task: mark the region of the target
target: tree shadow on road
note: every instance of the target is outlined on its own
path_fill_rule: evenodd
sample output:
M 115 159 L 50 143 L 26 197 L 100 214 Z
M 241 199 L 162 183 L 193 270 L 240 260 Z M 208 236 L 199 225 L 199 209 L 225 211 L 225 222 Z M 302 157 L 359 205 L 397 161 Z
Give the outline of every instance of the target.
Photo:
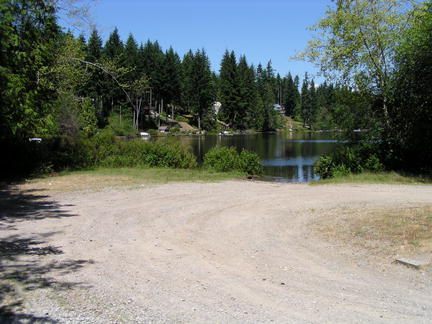
M 77 271 L 93 261 L 86 260 L 56 260 L 55 256 L 64 253 L 60 248 L 49 244 L 47 239 L 54 235 L 62 234 L 58 232 L 39 233 L 32 236 L 13 233 L 18 223 L 26 221 L 36 221 L 48 218 L 58 218 L 79 216 L 73 214 L 67 210 L 68 205 L 62 205 L 52 200 L 47 196 L 38 194 L 37 190 L 23 191 L 13 187 L 1 187 L 0 192 L 0 322 L 31 323 L 58 323 L 53 319 L 47 316 L 37 316 L 23 312 L 23 304 L 22 295 L 30 291 L 49 288 L 57 291 L 71 289 L 85 286 L 81 283 L 75 283 L 62 281 L 53 277 L 54 273 L 62 275 Z

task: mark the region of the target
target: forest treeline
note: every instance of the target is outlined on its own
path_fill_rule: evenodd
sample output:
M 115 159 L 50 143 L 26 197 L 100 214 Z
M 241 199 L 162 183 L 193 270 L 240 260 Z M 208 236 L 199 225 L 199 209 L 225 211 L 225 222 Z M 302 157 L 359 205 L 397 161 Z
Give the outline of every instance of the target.
M 350 140 L 355 129 L 363 130 L 362 140 L 370 146 L 365 152 L 374 152 L 373 162 L 378 159 L 380 167 L 428 172 L 431 168 L 432 150 L 429 139 L 431 134 L 431 93 L 432 75 L 431 40 L 432 16 L 430 3 L 420 1 L 421 5 L 410 7 L 411 0 L 337 1 L 315 28 L 322 32 L 320 38 L 311 41 L 303 57 L 319 64 L 330 82 L 316 84 L 310 76 L 280 76 L 270 64 L 253 66 L 246 57 L 227 50 L 222 59 L 218 71 L 212 71 L 209 59 L 204 49 L 188 52 L 182 57 L 172 48 L 162 49 L 157 41 L 138 42 L 132 34 L 123 42 L 116 28 L 104 43 L 95 28 L 87 38 L 63 31 L 57 21 L 58 1 L 32 0 L 0 0 L 0 139 L 9 143 L 25 142 L 32 137 L 49 138 L 63 136 L 88 139 L 107 129 L 117 134 L 136 133 L 139 129 L 157 128 L 158 112 L 189 123 L 204 130 L 218 130 L 222 125 L 237 130 L 254 129 L 258 131 L 276 130 L 284 126 L 284 119 L 278 107 L 283 107 L 283 115 L 293 118 L 312 130 L 323 129 L 345 130 L 344 137 Z M 214 108 L 214 102 L 221 102 L 221 107 L 217 114 Z M 353 170 L 357 168 L 344 165 L 342 170 Z M 341 160 L 348 160 L 352 154 L 348 152 Z M 360 160 L 353 159 L 355 165 Z
M 35 137 L 51 135 L 78 135 L 91 136 L 101 129 L 109 127 L 119 133 L 125 133 L 140 129 L 157 128 L 156 120 L 149 110 L 162 111 L 173 116 L 186 115 L 190 124 L 205 130 L 217 130 L 222 124 L 236 130 L 254 129 L 258 131 L 275 130 L 284 126 L 279 109 L 274 107 L 279 104 L 283 109 L 282 113 L 312 128 L 362 127 L 358 120 L 352 125 L 341 126 L 344 121 L 341 117 L 350 113 L 352 109 L 346 97 L 355 96 L 355 91 L 347 87 L 324 83 L 316 86 L 313 80 L 306 74 L 301 82 L 299 76 L 288 75 L 281 77 L 273 68 L 270 60 L 265 67 L 260 64 L 256 67 L 249 63 L 244 55 L 238 56 L 232 51 L 226 51 L 220 63 L 220 69 L 216 72 L 211 70 L 209 59 L 204 49 L 189 51 L 182 57 L 171 47 L 164 51 L 156 40 L 139 44 L 132 34 L 124 41 L 120 38 L 119 32 L 116 28 L 104 42 L 95 28 L 87 38 L 82 35 L 77 37 L 69 32 L 63 32 L 56 21 L 56 10 L 45 1 L 3 1 L 1 11 L 3 31 L 1 35 L 2 57 L 2 103 L 0 121 L 1 136 Z M 216 116 L 212 105 L 218 101 L 222 105 Z

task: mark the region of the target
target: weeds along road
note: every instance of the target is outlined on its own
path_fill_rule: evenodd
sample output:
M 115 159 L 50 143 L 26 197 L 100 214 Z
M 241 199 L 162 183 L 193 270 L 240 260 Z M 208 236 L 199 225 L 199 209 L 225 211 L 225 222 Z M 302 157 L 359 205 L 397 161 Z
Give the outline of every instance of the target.
M 408 207 L 432 203 L 432 186 L 352 185 L 329 185 L 283 184 L 241 181 L 230 181 L 217 183 L 179 183 L 137 188 L 118 188 L 95 191 L 78 191 L 45 195 L 33 190 L 22 192 L 3 192 L 0 239 L 3 245 L 1 275 L 3 288 L 8 287 L 2 294 L 3 316 L 10 310 L 18 319 L 68 322 L 115 323 L 422 323 L 430 323 L 432 316 L 432 273 L 428 269 L 420 271 L 391 263 L 391 256 L 373 255 L 352 245 L 324 239 L 310 228 L 323 217 L 339 217 L 344 209 L 361 211 L 377 207 L 383 208 Z

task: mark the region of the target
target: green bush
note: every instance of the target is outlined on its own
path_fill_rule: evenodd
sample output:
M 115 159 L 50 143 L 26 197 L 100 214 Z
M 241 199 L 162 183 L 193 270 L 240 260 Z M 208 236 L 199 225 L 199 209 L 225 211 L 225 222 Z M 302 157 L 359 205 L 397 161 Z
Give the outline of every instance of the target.
M 204 157 L 204 167 L 220 172 L 238 171 L 244 172 L 251 175 L 258 175 L 262 174 L 262 167 L 260 159 L 256 153 L 251 152 L 244 150 L 239 154 L 234 147 L 216 146 L 207 153 Z
M 374 172 L 382 171 L 384 167 L 376 153 L 373 145 L 367 144 L 362 144 L 355 146 L 350 146 L 346 147 L 341 150 L 325 155 L 319 158 L 315 165 L 315 172 L 319 174 L 323 179 L 347 175 L 351 173 L 360 173 L 365 171 Z
M 204 167 L 212 169 L 219 172 L 224 172 L 236 170 L 241 170 L 241 165 L 240 158 L 238 153 L 234 147 L 216 146 L 207 153 L 204 157 Z
M 245 150 L 244 150 L 240 153 L 241 167 L 242 171 L 243 171 L 250 175 L 261 175 L 263 172 L 263 168 L 261 163 L 261 159 L 259 157 L 256 153 Z
M 106 131 L 88 139 L 84 138 L 63 136 L 47 138 L 43 138 L 41 142 L 30 142 L 26 139 L 18 140 L 19 139 L 0 140 L 0 144 L 8 153 L 8 159 L 0 159 L 0 178 L 5 179 L 14 179 L 31 175 L 68 170 L 76 170 L 100 166 L 109 167 L 158 167 L 181 168 L 193 168 L 197 166 L 196 157 L 179 144 L 147 142 L 141 139 L 129 140 L 121 140 L 111 131 Z
M 136 166 L 149 167 L 194 168 L 197 164 L 195 156 L 188 152 L 183 146 L 169 143 L 146 142 L 140 139 L 121 141 L 110 138 L 108 136 L 97 139 L 98 145 L 97 161 L 101 166 L 110 167 L 132 167 Z

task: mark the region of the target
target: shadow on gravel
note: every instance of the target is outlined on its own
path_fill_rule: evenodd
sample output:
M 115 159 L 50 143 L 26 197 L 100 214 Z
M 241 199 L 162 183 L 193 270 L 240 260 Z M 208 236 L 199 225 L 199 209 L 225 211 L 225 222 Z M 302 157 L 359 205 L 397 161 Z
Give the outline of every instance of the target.
M 45 257 L 58 255 L 63 253 L 59 247 L 49 245 L 46 240 L 51 236 L 61 234 L 57 232 L 39 233 L 37 236 L 10 235 L 10 231 L 14 231 L 18 222 L 29 221 L 36 221 L 48 218 L 60 218 L 77 216 L 67 211 L 64 207 L 70 207 L 50 200 L 48 196 L 37 194 L 37 190 L 25 191 L 20 191 L 12 187 L 2 187 L 0 191 L 0 231 L 9 232 L 7 236 L 0 234 L 0 323 L 58 323 L 46 315 L 42 317 L 24 313 L 22 309 L 23 304 L 22 297 L 26 292 L 47 288 L 57 291 L 65 290 L 76 287 L 83 287 L 82 283 L 63 282 L 53 277 L 54 272 L 61 275 L 77 271 L 86 265 L 93 262 L 86 260 L 47 261 Z

